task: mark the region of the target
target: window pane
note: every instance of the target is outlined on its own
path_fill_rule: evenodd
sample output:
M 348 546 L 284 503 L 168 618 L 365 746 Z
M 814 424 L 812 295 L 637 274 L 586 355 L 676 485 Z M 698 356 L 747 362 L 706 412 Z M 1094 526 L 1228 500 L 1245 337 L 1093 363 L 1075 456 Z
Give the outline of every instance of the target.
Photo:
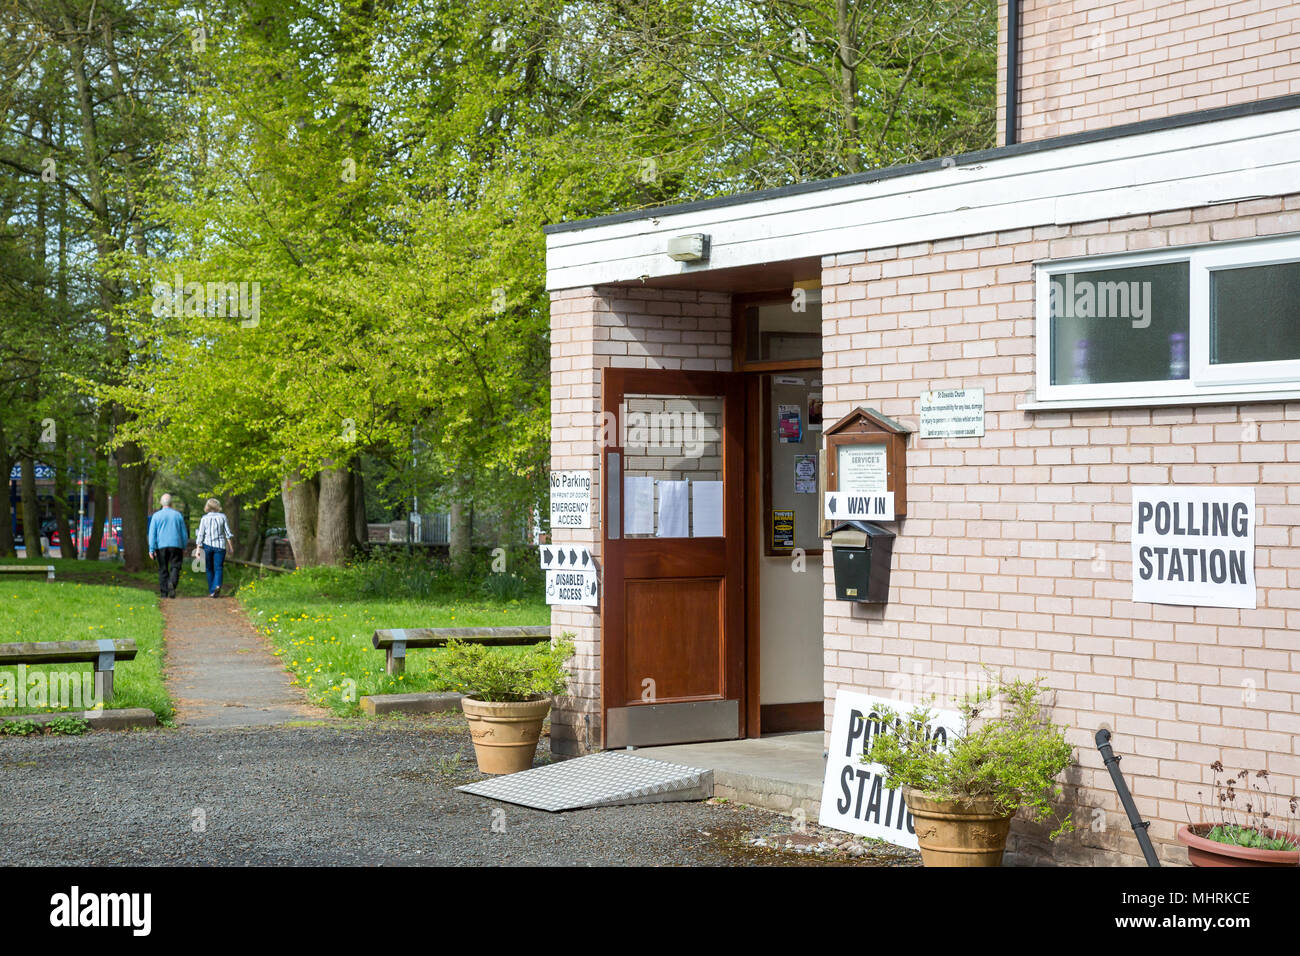
M 624 464 L 622 511 L 623 536 L 628 539 L 656 537 L 720 537 L 726 533 L 722 525 L 722 483 L 724 398 L 720 396 L 626 394 L 620 410 Z
M 1210 357 L 1211 364 L 1223 364 L 1291 360 L 1300 359 L 1300 262 L 1270 265 L 1211 272 Z
M 1188 379 L 1189 375 L 1188 342 L 1189 318 L 1189 266 L 1187 261 L 1157 265 L 1059 274 L 1051 276 L 1050 293 L 1052 385 L 1068 385 Z
M 751 306 L 746 309 L 746 361 L 782 360 L 822 358 L 820 290 L 801 290 L 804 294 L 799 304 L 803 307 L 799 312 L 794 309 L 796 302 L 792 295 L 790 302 L 783 302 Z

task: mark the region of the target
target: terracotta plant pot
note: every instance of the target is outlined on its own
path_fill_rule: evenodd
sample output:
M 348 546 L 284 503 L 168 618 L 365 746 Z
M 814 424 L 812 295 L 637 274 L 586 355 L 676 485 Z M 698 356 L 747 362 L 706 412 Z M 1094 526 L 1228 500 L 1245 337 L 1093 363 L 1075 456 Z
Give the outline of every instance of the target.
M 999 813 L 993 799 L 988 797 L 942 800 L 907 788 L 904 792 L 906 804 L 913 817 L 923 863 L 927 867 L 1000 867 L 1007 840 L 1012 814 Z
M 543 697 L 521 702 L 487 702 L 467 696 L 461 699 L 462 709 L 468 720 L 479 769 L 484 774 L 507 774 L 529 769 L 532 765 L 543 723 L 551 707 L 550 698 Z
M 1193 825 L 1182 825 L 1177 832 L 1177 839 L 1187 846 L 1189 862 L 1195 867 L 1288 867 L 1295 868 L 1300 865 L 1300 849 L 1284 850 L 1273 850 L 1238 846 L 1208 839 L 1204 834 L 1213 829 L 1214 824 L 1201 823 Z M 1266 835 L 1276 838 L 1285 838 L 1300 845 L 1300 839 L 1293 834 L 1277 830 L 1268 830 Z

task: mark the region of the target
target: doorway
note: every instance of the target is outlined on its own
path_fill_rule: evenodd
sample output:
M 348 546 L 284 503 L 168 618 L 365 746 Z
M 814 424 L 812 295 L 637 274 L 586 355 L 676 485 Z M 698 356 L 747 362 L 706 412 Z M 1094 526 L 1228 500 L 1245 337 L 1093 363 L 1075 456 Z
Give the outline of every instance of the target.
M 755 691 L 750 702 L 752 735 L 823 729 L 823 548 L 819 507 L 823 465 L 822 434 L 821 300 L 818 281 L 796 282 L 793 288 L 736 297 L 733 303 L 733 366 L 746 376 L 747 422 L 746 456 L 751 465 L 747 508 L 748 538 L 746 575 L 748 584 L 747 671 Z
M 823 593 L 819 503 L 821 484 L 821 306 L 817 281 L 766 293 L 733 295 L 733 372 L 606 367 L 602 372 L 601 522 L 603 573 L 600 640 L 601 746 L 608 749 L 723 740 L 823 728 Z

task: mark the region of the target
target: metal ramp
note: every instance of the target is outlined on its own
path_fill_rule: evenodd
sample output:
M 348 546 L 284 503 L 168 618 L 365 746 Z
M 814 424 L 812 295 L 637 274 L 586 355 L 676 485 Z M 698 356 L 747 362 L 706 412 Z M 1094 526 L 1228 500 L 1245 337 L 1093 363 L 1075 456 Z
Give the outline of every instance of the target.
M 605 751 L 458 787 L 460 791 L 505 802 L 553 812 L 586 808 L 665 802 L 706 800 L 713 796 L 713 771 L 648 759 L 621 751 Z

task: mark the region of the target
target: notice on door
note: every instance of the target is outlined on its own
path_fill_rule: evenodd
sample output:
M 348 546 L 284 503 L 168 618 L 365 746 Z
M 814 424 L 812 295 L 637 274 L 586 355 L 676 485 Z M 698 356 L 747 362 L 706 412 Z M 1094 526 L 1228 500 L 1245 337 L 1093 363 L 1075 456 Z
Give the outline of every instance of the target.
M 983 388 L 949 389 L 922 391 L 919 403 L 920 438 L 941 438 L 983 437 L 985 433 L 985 393 Z
M 1256 510 L 1254 487 L 1135 486 L 1132 507 L 1132 576 L 1134 601 L 1163 604 L 1252 609 L 1258 607 L 1254 571 Z
M 885 444 L 844 444 L 838 446 L 836 483 L 838 491 L 859 494 L 871 494 L 882 493 L 887 490 L 887 448 Z
M 591 501 L 592 473 L 588 471 L 560 471 L 550 473 L 550 523 L 552 528 L 591 528 Z
M 599 589 L 596 571 L 571 570 L 546 570 L 546 604 L 551 605 L 576 605 L 594 607 L 598 604 Z
M 882 768 L 876 764 L 863 763 L 862 758 L 876 734 L 893 732 L 880 716 L 881 706 L 890 708 L 905 719 L 914 705 L 895 700 L 883 699 L 843 689 L 837 692 L 819 816 L 819 824 L 914 849 L 918 847 L 912 816 L 908 811 L 901 790 L 886 789 Z M 956 711 L 931 711 L 933 719 L 926 730 L 937 748 L 943 749 L 962 732 L 962 718 Z
M 795 514 L 793 510 L 773 510 L 771 514 L 771 546 L 773 551 L 792 551 L 795 545 Z

